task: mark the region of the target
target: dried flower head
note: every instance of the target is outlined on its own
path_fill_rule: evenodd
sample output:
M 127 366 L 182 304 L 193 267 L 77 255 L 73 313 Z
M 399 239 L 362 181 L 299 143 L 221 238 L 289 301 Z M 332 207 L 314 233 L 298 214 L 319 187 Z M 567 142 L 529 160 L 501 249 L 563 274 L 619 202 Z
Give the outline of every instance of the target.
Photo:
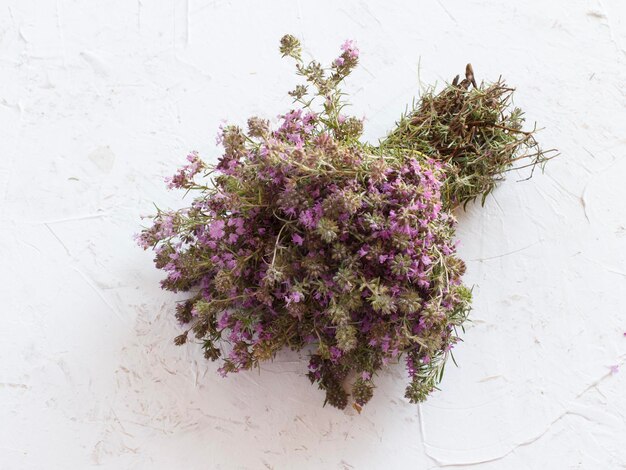
M 301 45 L 298 39 L 291 35 L 287 34 L 281 38 L 280 43 L 280 51 L 283 57 L 289 56 L 295 59 L 299 60 L 301 55 Z

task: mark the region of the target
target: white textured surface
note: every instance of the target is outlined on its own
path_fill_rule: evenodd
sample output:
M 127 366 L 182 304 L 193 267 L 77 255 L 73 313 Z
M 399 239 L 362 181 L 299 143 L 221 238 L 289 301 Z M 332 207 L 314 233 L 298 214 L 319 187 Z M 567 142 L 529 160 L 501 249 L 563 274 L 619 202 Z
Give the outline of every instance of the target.
M 0 0 L 0 469 L 158 469 L 395 469 L 452 467 L 462 469 L 626 469 L 626 366 L 614 374 L 609 367 L 626 361 L 626 13 L 624 0 L 372 2 L 236 1 L 54 1 Z M 177 348 L 170 341 L 179 331 L 171 314 L 175 296 L 158 290 L 159 274 L 130 238 L 155 200 L 160 206 L 181 206 L 180 195 L 166 192 L 161 180 L 181 164 L 188 150 L 198 149 L 205 158 L 215 158 L 214 134 L 222 118 L 240 124 L 250 114 L 273 117 L 290 105 L 285 93 L 297 82 L 289 62 L 278 57 L 277 41 L 287 31 L 304 39 L 306 53 L 330 61 L 345 38 L 356 38 L 362 53 L 361 66 L 349 81 L 356 115 L 365 115 L 368 139 L 381 137 L 418 90 L 418 63 L 424 84 L 450 79 L 470 60 L 480 80 L 505 76 L 518 90 L 515 102 L 546 129 L 539 137 L 546 147 L 558 147 L 563 155 L 529 183 L 516 183 L 514 174 L 485 205 L 459 215 L 463 257 L 468 261 L 467 283 L 476 284 L 474 320 L 455 356 L 461 368 L 449 367 L 440 392 L 419 409 L 403 400 L 404 372 L 400 366 L 379 381 L 376 396 L 361 415 L 321 407 L 322 395 L 304 379 L 305 362 L 288 353 L 257 371 L 221 379 L 194 346 Z

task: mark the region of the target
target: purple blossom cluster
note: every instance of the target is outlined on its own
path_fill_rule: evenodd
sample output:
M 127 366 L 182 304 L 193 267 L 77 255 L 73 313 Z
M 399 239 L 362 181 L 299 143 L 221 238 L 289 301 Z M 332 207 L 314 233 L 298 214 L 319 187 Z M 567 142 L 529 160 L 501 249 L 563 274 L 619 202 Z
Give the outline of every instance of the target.
M 308 378 L 325 392 L 327 403 L 343 409 L 351 397 L 358 410 L 373 397 L 375 376 L 390 362 L 404 361 L 408 375 L 407 398 L 412 402 L 421 401 L 437 386 L 448 353 L 458 339 L 456 330 L 466 318 L 472 296 L 460 281 L 466 266 L 455 254 L 455 219 L 442 202 L 442 191 L 446 178 L 446 165 L 417 152 L 373 147 L 359 142 L 362 121 L 339 114 L 337 74 L 347 74 L 356 63 L 359 52 L 352 41 L 346 41 L 328 76 L 321 75 L 315 65 L 298 65 L 323 102 L 317 110 L 308 105 L 286 113 L 274 129 L 263 119 L 250 118 L 246 132 L 235 126 L 223 127 L 219 139 L 225 150 L 215 167 L 203 163 L 195 152 L 188 157 L 188 164 L 166 182 L 169 187 L 193 191 L 197 196 L 188 208 L 174 212 L 158 212 L 152 225 L 137 237 L 142 248 L 154 248 L 156 266 L 167 273 L 161 285 L 168 290 L 193 292 L 192 297 L 177 307 L 177 319 L 188 328 L 175 341 L 182 345 L 191 334 L 201 343 L 207 358 L 221 361 L 219 372 L 223 375 L 249 369 L 273 358 L 283 348 L 309 351 Z M 284 54 L 299 59 L 299 44 L 288 38 L 280 45 Z

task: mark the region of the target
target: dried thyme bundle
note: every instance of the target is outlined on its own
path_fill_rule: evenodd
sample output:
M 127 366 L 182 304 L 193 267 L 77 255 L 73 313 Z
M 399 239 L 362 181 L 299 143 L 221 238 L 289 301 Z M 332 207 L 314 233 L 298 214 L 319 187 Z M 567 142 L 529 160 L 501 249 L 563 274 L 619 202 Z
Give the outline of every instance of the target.
M 290 93 L 298 107 L 281 116 L 277 128 L 261 118 L 249 118 L 246 131 L 236 126 L 224 127 L 218 137 L 225 150 L 217 165 L 206 165 L 195 152 L 188 156 L 188 164 L 168 180 L 168 186 L 192 192 L 196 196 L 188 209 L 157 212 L 152 225 L 137 236 L 141 247 L 155 249 L 157 266 L 168 274 L 161 284 L 167 290 L 192 292 L 190 299 L 178 305 L 176 317 L 187 328 L 175 341 L 183 345 L 191 336 L 201 344 L 207 359 L 222 361 L 219 370 L 223 375 L 258 366 L 284 348 L 310 351 L 308 378 L 325 392 L 327 403 L 343 409 L 351 397 L 358 410 L 372 398 L 376 374 L 388 363 L 403 360 L 409 377 L 405 395 L 412 403 L 424 400 L 442 378 L 444 366 L 470 309 L 471 293 L 460 281 L 466 266 L 455 254 L 455 219 L 450 210 L 492 190 L 499 178 L 520 158 L 536 165 L 545 159 L 531 132 L 521 131 L 522 117 L 520 110 L 507 111 L 511 90 L 502 83 L 476 87 L 470 67 L 463 83 L 454 82 L 439 94 L 427 93 L 378 147 L 361 142 L 362 120 L 342 114 L 345 103 L 339 86 L 358 63 L 359 51 L 350 40 L 343 44 L 341 54 L 327 67 L 302 61 L 298 39 L 286 35 L 281 41 L 281 53 L 295 60 L 297 73 L 307 80 Z

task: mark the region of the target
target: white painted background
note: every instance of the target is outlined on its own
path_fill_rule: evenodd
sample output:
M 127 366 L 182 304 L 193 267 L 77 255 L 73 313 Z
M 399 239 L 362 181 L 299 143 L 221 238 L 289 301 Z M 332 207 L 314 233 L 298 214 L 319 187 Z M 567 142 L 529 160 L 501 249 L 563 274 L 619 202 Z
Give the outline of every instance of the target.
M 149 1 L 0 0 L 0 469 L 8 469 L 344 469 L 617 469 L 626 467 L 626 96 L 626 4 L 623 0 L 441 1 Z M 419 89 L 418 68 L 424 84 L 452 79 L 471 60 L 479 80 L 505 76 L 518 90 L 515 102 L 545 129 L 539 136 L 545 147 L 558 147 L 563 155 L 529 183 L 516 183 L 514 174 L 485 205 L 459 214 L 460 253 L 468 262 L 467 283 L 476 285 L 473 321 L 456 353 L 460 368 L 449 367 L 440 392 L 419 408 L 403 400 L 404 372 L 399 366 L 380 379 L 375 397 L 362 414 L 321 407 L 323 396 L 304 379 L 305 361 L 286 353 L 261 370 L 221 379 L 195 346 L 178 348 L 170 342 L 178 331 L 172 312 L 176 296 L 159 290 L 160 274 L 131 238 L 152 205 L 180 207 L 180 194 L 167 192 L 162 182 L 194 148 L 209 160 L 218 156 L 213 137 L 222 118 L 240 124 L 252 113 L 272 118 L 290 106 L 285 92 L 298 82 L 288 61 L 279 59 L 276 43 L 286 31 L 304 39 L 305 55 L 331 61 L 346 38 L 356 39 L 362 54 L 361 66 L 349 81 L 355 114 L 366 116 L 367 139 L 379 139 Z

